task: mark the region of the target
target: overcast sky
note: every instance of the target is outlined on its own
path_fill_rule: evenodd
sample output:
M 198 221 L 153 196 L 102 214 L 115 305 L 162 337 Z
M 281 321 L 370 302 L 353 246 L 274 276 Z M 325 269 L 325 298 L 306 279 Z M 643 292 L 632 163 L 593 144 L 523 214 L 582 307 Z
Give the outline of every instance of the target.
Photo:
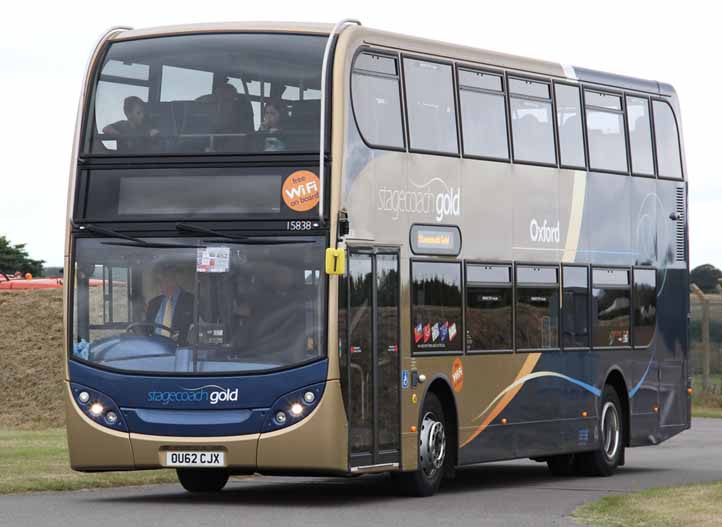
M 99 35 L 112 25 L 143 27 L 178 23 L 242 20 L 286 20 L 332 22 L 345 17 L 358 17 L 365 25 L 377 28 L 667 82 L 675 86 L 680 97 L 690 190 L 691 260 L 693 266 L 708 262 L 722 267 L 722 240 L 719 234 L 722 203 L 722 171 L 713 163 L 719 156 L 722 127 L 722 104 L 716 101 L 722 80 L 719 58 L 722 47 L 720 16 L 714 2 L 552 1 L 463 2 L 459 1 L 396 3 L 390 1 L 362 0 L 339 2 L 273 0 L 268 2 L 125 0 L 118 2 L 95 1 L 3 3 L 3 29 L 0 33 L 1 103 L 0 146 L 2 161 L 0 176 L 0 235 L 5 235 L 14 243 L 27 243 L 31 255 L 53 265 L 62 265 L 67 182 L 77 100 L 87 58 Z

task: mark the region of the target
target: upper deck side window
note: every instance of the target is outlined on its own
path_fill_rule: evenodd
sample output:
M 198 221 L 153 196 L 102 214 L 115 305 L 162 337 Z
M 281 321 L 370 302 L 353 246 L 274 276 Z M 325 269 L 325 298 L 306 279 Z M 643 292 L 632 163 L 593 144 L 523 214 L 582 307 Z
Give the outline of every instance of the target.
M 356 58 L 353 65 L 351 90 L 353 110 L 361 135 L 368 144 L 385 148 L 404 149 L 405 145 L 402 116 L 398 62 L 396 57 L 367 52 L 362 52 Z
M 654 176 L 654 163 L 651 130 L 649 103 L 648 98 L 633 96 L 626 96 L 626 103 L 627 119 L 629 130 L 629 136 L 632 166 L 632 173 L 638 175 L 643 175 Z
M 111 43 L 99 69 L 88 115 L 84 151 L 88 154 L 128 155 L 245 153 L 258 153 L 284 151 L 313 153 L 318 150 L 322 56 L 326 40 L 323 36 L 272 34 L 202 34 L 149 38 Z
M 408 57 L 403 57 L 405 89 L 410 142 L 410 148 L 417 151 L 446 154 L 458 154 L 457 130 L 454 91 L 451 65 Z
M 509 78 L 509 85 L 511 121 L 514 161 L 538 163 L 552 165 L 556 164 L 554 129 L 550 88 L 548 83 L 515 78 Z
M 653 113 L 659 177 L 663 177 L 679 179 L 683 178 L 681 159 L 679 134 L 677 122 L 671 106 L 666 102 L 658 100 L 653 100 Z
M 590 169 L 622 173 L 628 172 L 624 119 L 622 108 L 622 96 L 615 94 L 586 90 L 584 92 L 586 111 L 587 136 L 588 144 Z
M 503 77 L 499 74 L 463 68 L 458 68 L 459 95 L 463 142 L 463 153 L 469 156 L 505 160 L 509 160 L 509 154 L 505 99 L 503 87 Z
M 559 137 L 560 159 L 562 167 L 586 168 L 584 145 L 580 90 L 578 86 L 556 83 L 554 88 L 557 116 L 557 125 Z

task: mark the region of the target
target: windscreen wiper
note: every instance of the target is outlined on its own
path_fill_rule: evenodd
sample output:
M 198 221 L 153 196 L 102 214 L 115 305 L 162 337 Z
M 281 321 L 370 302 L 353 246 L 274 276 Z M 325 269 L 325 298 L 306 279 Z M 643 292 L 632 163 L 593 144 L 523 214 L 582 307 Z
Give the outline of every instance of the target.
M 184 232 L 214 236 L 226 240 L 230 243 L 234 244 L 249 245 L 284 245 L 310 243 L 310 240 L 288 240 L 290 239 L 281 240 L 274 238 L 263 238 L 231 235 L 215 230 L 187 223 L 176 223 L 176 229 L 181 232 Z M 214 240 L 203 240 L 204 243 L 214 243 Z
M 198 234 L 202 234 L 208 236 L 214 236 L 232 240 L 247 240 L 248 238 L 244 236 L 236 236 L 223 233 L 219 231 L 187 223 L 176 223 L 175 228 L 180 232 L 184 232 Z
M 110 237 L 128 240 L 128 242 L 101 242 L 106 245 L 152 248 L 197 248 L 197 245 L 177 244 L 162 242 L 149 242 L 143 239 L 123 234 L 113 230 L 93 224 L 88 223 L 82 224 L 71 222 L 72 226 L 82 232 L 90 232 Z

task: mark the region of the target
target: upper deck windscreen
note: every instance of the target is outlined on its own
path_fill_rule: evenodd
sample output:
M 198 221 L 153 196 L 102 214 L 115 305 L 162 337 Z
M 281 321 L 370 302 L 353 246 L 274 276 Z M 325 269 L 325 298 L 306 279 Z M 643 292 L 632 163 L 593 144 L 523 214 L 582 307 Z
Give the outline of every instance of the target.
M 221 153 L 254 154 L 272 152 L 318 152 L 321 74 L 325 37 L 308 35 L 247 33 L 243 34 L 203 34 L 152 38 L 112 43 L 99 70 L 87 121 L 85 153 L 112 155 L 206 154 Z

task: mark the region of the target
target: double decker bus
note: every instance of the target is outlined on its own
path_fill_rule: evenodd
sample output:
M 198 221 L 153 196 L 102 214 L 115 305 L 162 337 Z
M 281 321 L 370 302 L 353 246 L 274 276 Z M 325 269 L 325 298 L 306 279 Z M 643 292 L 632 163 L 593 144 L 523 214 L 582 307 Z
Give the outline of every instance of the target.
M 388 472 L 412 495 L 430 495 L 461 465 L 517 458 L 545 461 L 554 474 L 610 475 L 625 462 L 625 448 L 659 443 L 690 427 L 687 324 L 688 296 L 687 190 L 677 96 L 667 84 L 373 30 L 349 19 L 338 24 L 224 23 L 107 31 L 93 52 L 81 95 L 69 187 L 65 281 L 67 430 L 72 468 L 81 472 L 174 468 L 184 488 L 192 492 L 220 491 L 232 474 L 349 475 Z

